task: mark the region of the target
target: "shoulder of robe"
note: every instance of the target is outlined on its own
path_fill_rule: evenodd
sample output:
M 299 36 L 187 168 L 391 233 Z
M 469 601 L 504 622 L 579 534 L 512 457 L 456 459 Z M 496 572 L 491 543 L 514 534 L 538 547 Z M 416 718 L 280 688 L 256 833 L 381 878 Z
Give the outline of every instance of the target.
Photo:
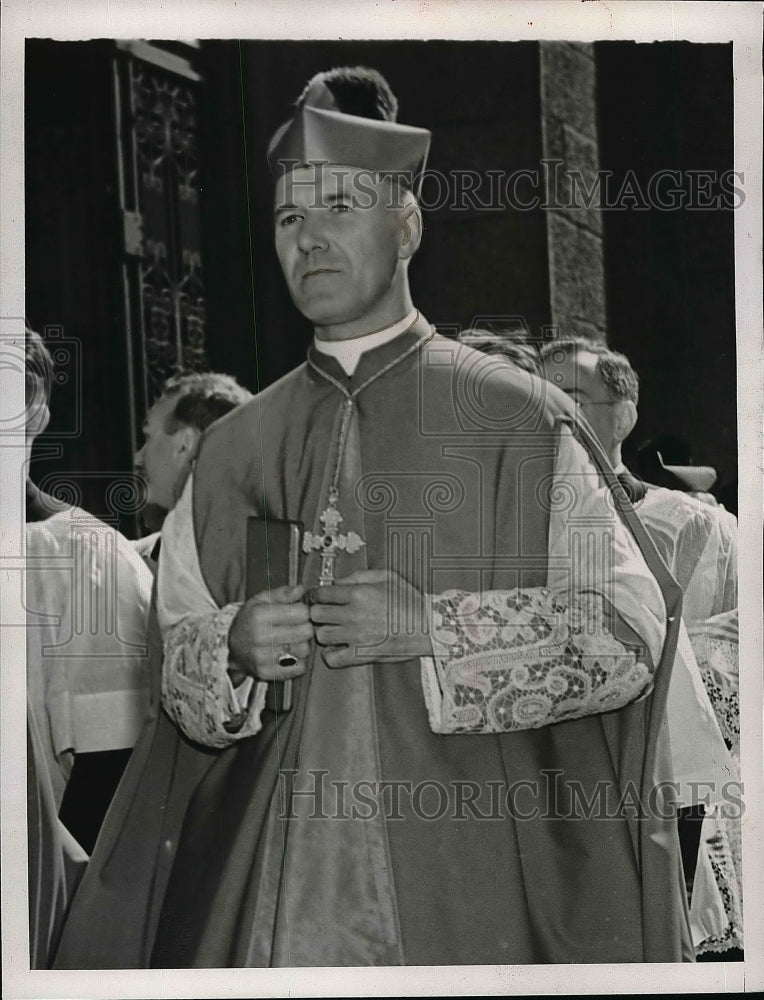
M 737 538 L 738 522 L 736 516 L 722 506 L 711 508 L 723 534 L 736 540 Z
M 561 421 L 575 424 L 577 420 L 577 408 L 566 394 L 544 379 L 526 372 L 500 356 L 483 354 L 473 348 L 437 334 L 424 348 L 430 355 L 430 360 L 424 359 L 429 369 L 450 382 L 450 388 L 470 406 L 473 400 L 480 411 L 492 421 L 514 423 L 529 431 L 536 429 L 550 431 Z
M 71 542 L 71 523 L 65 512 L 40 521 L 30 522 L 25 525 L 25 537 L 26 555 L 28 559 L 46 555 L 58 555 L 61 549 L 69 550 Z
M 116 558 L 116 570 L 119 575 L 121 588 L 130 587 L 129 597 L 135 597 L 141 607 L 148 606 L 152 583 L 152 575 L 130 541 L 117 529 L 75 505 L 41 522 L 35 522 L 26 526 L 26 558 L 37 560 L 49 556 L 68 558 L 73 556 L 73 541 L 76 535 L 85 539 L 87 557 L 84 566 L 97 575 L 111 568 L 112 552 Z M 61 564 L 69 574 L 68 563 Z M 101 540 L 93 544 L 95 536 Z
M 241 467 L 243 457 L 252 456 L 258 452 L 262 433 L 266 438 L 273 433 L 269 426 L 272 420 L 278 421 L 283 414 L 288 414 L 295 401 L 304 393 L 307 364 L 304 363 L 212 424 L 202 435 L 196 461 L 196 474 L 202 473 L 210 463 L 217 469 L 231 468 L 231 472 Z
M 70 506 L 43 521 L 28 523 L 25 527 L 27 544 L 43 547 L 56 547 L 60 548 L 68 546 L 73 533 L 91 533 L 112 538 L 117 550 L 129 561 L 140 564 L 140 560 L 135 551 L 132 543 L 116 528 L 83 509 L 75 506 Z
M 730 520 L 735 520 L 726 510 L 711 505 L 695 498 L 681 491 L 662 487 L 648 489 L 645 499 L 644 513 L 648 515 L 661 516 L 676 523 L 682 530 L 684 534 L 692 533 L 708 537 L 717 529 L 722 529 L 725 534 L 729 533 L 731 527 Z

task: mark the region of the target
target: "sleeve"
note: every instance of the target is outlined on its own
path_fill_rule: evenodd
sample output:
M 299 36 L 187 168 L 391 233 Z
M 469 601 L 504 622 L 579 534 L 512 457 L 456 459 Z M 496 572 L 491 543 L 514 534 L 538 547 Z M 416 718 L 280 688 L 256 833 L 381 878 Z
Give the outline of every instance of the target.
M 677 571 L 675 575 L 684 591 L 683 614 L 688 623 L 701 622 L 716 615 L 737 608 L 737 520 L 721 507 L 714 507 L 695 501 L 700 507 L 695 516 L 687 518 L 677 541 Z M 699 554 L 691 563 L 687 557 L 690 529 L 693 523 L 697 524 L 700 544 L 695 544 Z M 691 565 L 691 574 L 682 576 L 681 570 L 682 562 Z
M 704 576 L 700 584 L 709 588 L 713 586 L 714 602 L 710 618 L 737 610 L 738 603 L 737 584 L 737 519 L 727 511 L 720 507 L 712 507 L 716 525 L 716 548 L 710 555 L 710 560 L 704 560 Z
M 739 815 L 725 814 L 725 810 L 718 807 L 706 813 L 703 823 L 698 862 L 691 899 L 690 916 L 693 935 L 698 953 L 725 950 L 731 947 L 743 948 L 742 870 L 741 820 Z M 719 614 L 704 622 L 694 624 L 690 631 L 690 639 L 720 727 L 737 763 L 733 788 L 741 790 L 739 765 L 740 749 L 738 651 L 738 620 L 737 609 Z
M 431 728 L 438 733 L 499 733 L 530 729 L 620 708 L 651 692 L 654 667 L 660 660 L 665 633 L 666 610 L 660 588 L 649 570 L 634 539 L 617 514 L 609 488 L 602 482 L 588 454 L 566 426 L 560 428 L 550 503 L 547 587 L 476 594 L 453 590 L 430 598 L 430 625 L 434 656 L 422 661 L 422 682 Z
M 713 617 L 705 622 L 693 624 L 690 629 L 690 638 L 706 688 L 724 736 L 735 753 L 739 756 L 740 738 L 739 715 L 739 661 L 738 613 L 736 609 Z
M 228 631 L 241 604 L 235 603 L 219 608 L 206 585 L 200 567 L 193 526 L 193 474 L 188 480 L 179 501 L 164 523 L 157 579 L 157 611 L 164 644 L 164 659 L 162 673 L 162 697 L 164 709 L 189 738 L 208 746 L 223 748 L 260 731 L 267 684 L 249 679 L 237 688 L 233 687 L 229 676 Z
M 162 681 L 162 694 L 165 711 L 190 738 L 205 745 L 222 748 L 240 739 L 253 735 L 261 728 L 260 715 L 264 706 L 267 684 L 255 684 L 250 677 L 237 689 L 233 688 L 228 673 L 228 630 L 239 608 L 239 604 L 232 604 L 214 612 L 197 616 L 189 615 L 170 629 L 165 639 Z
M 720 551 L 718 563 L 718 600 L 714 609 L 715 615 L 736 611 L 738 606 L 738 527 L 736 517 L 725 510 L 718 509 L 718 519 L 720 538 Z

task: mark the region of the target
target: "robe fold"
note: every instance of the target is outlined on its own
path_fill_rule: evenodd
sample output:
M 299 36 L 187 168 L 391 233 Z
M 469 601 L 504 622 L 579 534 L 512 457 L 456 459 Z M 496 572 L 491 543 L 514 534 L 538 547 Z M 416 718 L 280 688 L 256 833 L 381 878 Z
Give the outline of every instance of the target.
M 612 808 L 630 788 L 647 799 L 658 781 L 671 779 L 665 704 L 682 598 L 630 510 L 625 513 L 663 593 L 668 621 L 663 657 L 654 659 L 652 686 L 627 707 L 535 729 L 504 733 L 435 734 L 429 725 L 418 660 L 332 670 L 316 654 L 295 686 L 295 709 L 283 716 L 264 711 L 259 733 L 204 758 L 202 780 L 181 782 L 188 805 L 183 822 L 165 841 L 174 859 L 166 890 L 148 887 L 148 910 L 159 915 L 152 949 L 146 939 L 129 960 L 155 967 L 325 966 L 692 961 L 676 827 L 671 817 Z M 506 367 L 498 379 L 483 380 L 486 358 L 429 332 L 421 319 L 412 331 L 364 354 L 350 380 L 335 361 L 314 351 L 302 366 L 214 426 L 204 439 L 194 472 L 193 513 L 199 568 L 218 607 L 244 600 L 246 517 L 252 515 L 299 520 L 317 534 L 339 452 L 339 505 L 343 532 L 356 531 L 366 543 L 358 552 L 339 554 L 336 579 L 360 568 L 393 569 L 426 593 L 544 588 L 549 578 L 549 513 L 555 501 L 554 467 L 560 424 L 573 427 L 612 486 L 613 472 L 564 396 L 534 377 Z M 58 967 L 103 967 L 110 949 L 72 947 L 59 950 Z M 573 787 L 591 801 L 604 784 L 612 816 L 575 816 Z M 539 809 L 507 809 L 500 798 L 525 782 L 540 790 Z M 477 782 L 481 795 L 498 789 L 499 817 L 483 797 L 476 813 L 454 798 Z M 316 552 L 305 558 L 304 583 L 315 587 L 321 562 Z M 98 864 L 92 874 L 90 904 L 72 919 L 81 921 L 98 906 Z M 610 627 L 626 643 L 636 639 L 614 608 Z M 168 720 L 159 713 L 150 742 Z M 347 420 L 347 396 L 360 387 Z M 82 937 L 70 922 L 71 943 Z M 131 852 L 125 841 L 122 868 Z

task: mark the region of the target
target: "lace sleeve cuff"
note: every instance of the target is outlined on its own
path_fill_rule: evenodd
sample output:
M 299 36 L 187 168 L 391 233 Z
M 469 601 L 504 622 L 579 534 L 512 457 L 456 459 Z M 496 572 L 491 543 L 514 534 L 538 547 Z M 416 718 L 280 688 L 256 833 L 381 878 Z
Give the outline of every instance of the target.
M 689 631 L 692 647 L 707 691 L 722 733 L 735 755 L 739 758 L 740 746 L 739 674 L 739 644 L 737 622 L 737 612 L 725 613 L 693 626 Z
M 232 621 L 239 609 L 240 604 L 231 604 L 213 613 L 186 617 L 168 630 L 165 636 L 162 681 L 163 704 L 166 712 L 190 739 L 209 746 L 222 748 L 258 732 L 261 727 L 260 715 L 264 706 L 267 686 L 264 682 L 246 682 L 234 690 L 228 671 L 229 662 L 228 635 Z
M 422 682 L 431 728 L 438 733 L 501 733 L 535 728 L 621 708 L 651 690 L 651 669 L 635 652 L 616 639 L 606 628 L 601 597 L 583 594 L 576 605 L 569 605 L 543 587 L 525 590 L 493 591 L 478 595 L 460 591 L 449 591 L 429 599 L 433 659 L 422 659 Z

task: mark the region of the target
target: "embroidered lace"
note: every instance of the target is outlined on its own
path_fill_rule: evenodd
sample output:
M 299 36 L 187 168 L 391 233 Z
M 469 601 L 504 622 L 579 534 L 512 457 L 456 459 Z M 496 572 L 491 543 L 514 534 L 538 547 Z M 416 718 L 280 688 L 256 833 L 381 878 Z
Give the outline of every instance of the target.
M 479 596 L 461 591 L 448 591 L 432 599 L 432 631 L 439 703 L 429 705 L 433 730 L 444 733 L 492 732 L 497 733 L 534 728 L 619 708 L 643 694 L 650 684 L 651 672 L 636 650 L 625 647 L 605 627 L 601 597 L 581 594 L 579 604 L 569 605 L 543 587 L 517 591 L 487 592 Z M 430 701 L 438 696 L 435 683 L 427 684 Z
M 742 851 L 740 819 L 724 815 L 723 807 L 715 807 L 704 819 L 701 836 L 701 850 L 705 851 L 723 907 L 723 916 L 712 926 L 704 923 L 705 937 L 695 948 L 698 953 L 724 951 L 731 948 L 743 948 L 742 895 Z M 689 631 L 693 649 L 721 730 L 739 767 L 740 743 L 739 708 L 738 619 L 737 610 L 714 616 L 706 622 L 692 626 Z
M 190 615 L 166 632 L 164 645 L 163 688 L 163 704 L 169 715 L 190 738 L 209 746 L 222 748 L 258 732 L 261 727 L 260 715 L 264 705 L 266 684 L 258 683 L 248 704 L 242 705 L 233 688 L 227 670 L 229 660 L 228 632 L 240 605 L 234 602 L 212 614 Z

